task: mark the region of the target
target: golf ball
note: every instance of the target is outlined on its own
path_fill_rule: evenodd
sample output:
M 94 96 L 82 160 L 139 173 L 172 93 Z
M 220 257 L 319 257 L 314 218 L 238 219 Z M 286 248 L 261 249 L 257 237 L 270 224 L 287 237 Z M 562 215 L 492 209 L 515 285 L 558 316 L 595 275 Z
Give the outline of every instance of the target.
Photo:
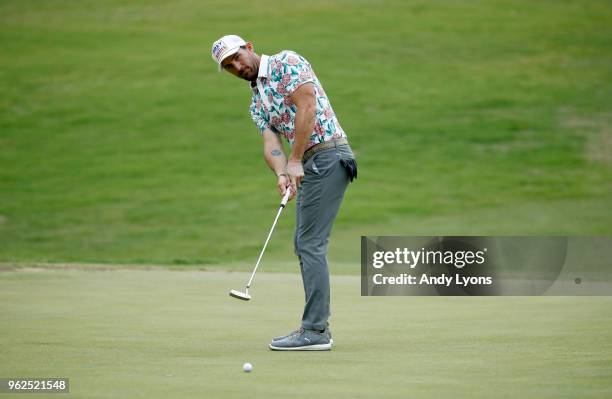
M 243 368 L 244 372 L 248 372 L 247 373 L 252 371 L 253 367 L 250 363 L 246 362 L 248 363 L 244 363 Z

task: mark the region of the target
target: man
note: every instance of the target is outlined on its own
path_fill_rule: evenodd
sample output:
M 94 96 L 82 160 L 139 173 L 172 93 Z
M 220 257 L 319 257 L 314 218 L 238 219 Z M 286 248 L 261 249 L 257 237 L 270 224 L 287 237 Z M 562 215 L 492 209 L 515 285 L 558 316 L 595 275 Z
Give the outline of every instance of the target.
M 291 189 L 290 200 L 296 196 L 296 226 L 294 240 L 295 252 L 299 259 L 306 300 L 300 329 L 273 339 L 269 347 L 273 350 L 330 350 L 333 343 L 329 329 L 330 303 L 329 272 L 326 258 L 329 236 L 347 186 L 357 175 L 356 163 L 345 133 L 338 122 L 326 94 L 308 62 L 296 52 L 286 51 L 270 56 L 255 53 L 252 44 L 235 35 L 227 35 L 213 43 L 212 56 L 219 68 L 249 82 L 253 93 L 250 109 L 250 113 L 262 136 L 265 161 L 277 177 L 277 190 L 282 197 L 287 189 Z M 286 157 L 280 138 L 282 134 L 291 146 L 291 153 Z

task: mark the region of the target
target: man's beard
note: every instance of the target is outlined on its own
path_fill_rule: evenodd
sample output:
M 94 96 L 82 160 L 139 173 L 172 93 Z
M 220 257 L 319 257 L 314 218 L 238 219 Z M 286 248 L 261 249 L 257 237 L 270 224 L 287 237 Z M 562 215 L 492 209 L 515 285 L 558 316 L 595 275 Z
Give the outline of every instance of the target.
M 241 78 L 248 81 L 255 81 L 257 77 L 257 71 L 254 71 L 253 68 L 249 67 L 246 67 L 244 72 L 239 75 L 240 77 Z

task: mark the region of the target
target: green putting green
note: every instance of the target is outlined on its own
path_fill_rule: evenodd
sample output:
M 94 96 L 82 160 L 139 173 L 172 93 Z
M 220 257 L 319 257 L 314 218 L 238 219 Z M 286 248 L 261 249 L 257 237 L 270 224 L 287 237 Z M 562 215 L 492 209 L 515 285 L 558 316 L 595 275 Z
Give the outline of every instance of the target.
M 359 297 L 359 277 L 335 275 L 332 279 L 334 349 L 330 352 L 302 353 L 271 352 L 267 347 L 270 338 L 298 327 L 303 301 L 299 274 L 257 274 L 250 303 L 229 298 L 228 290 L 241 287 L 249 274 L 205 271 L 131 270 L 74 270 L 20 269 L 0 272 L 1 353 L 0 375 L 4 377 L 70 377 L 70 398 L 157 398 L 182 397 L 233 398 L 341 397 L 430 398 L 609 398 L 612 394 L 612 297 L 508 297 L 486 298 L 414 297 Z M 254 368 L 250 375 L 241 371 L 243 363 L 250 362 Z

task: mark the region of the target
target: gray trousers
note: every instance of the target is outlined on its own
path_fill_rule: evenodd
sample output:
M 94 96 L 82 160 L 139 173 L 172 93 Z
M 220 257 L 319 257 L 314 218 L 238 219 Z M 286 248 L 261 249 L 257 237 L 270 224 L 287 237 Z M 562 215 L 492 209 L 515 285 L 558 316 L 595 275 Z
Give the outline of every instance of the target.
M 340 163 L 340 159 L 354 159 L 350 146 L 345 144 L 321 151 L 310 157 L 304 165 L 304 176 L 296 198 L 296 226 L 294 240 L 295 252 L 299 259 L 305 295 L 305 306 L 302 319 L 302 328 L 323 330 L 327 327 L 330 314 L 330 296 L 329 273 L 327 259 L 328 242 L 331 230 L 349 182 L 349 177 L 346 170 Z

